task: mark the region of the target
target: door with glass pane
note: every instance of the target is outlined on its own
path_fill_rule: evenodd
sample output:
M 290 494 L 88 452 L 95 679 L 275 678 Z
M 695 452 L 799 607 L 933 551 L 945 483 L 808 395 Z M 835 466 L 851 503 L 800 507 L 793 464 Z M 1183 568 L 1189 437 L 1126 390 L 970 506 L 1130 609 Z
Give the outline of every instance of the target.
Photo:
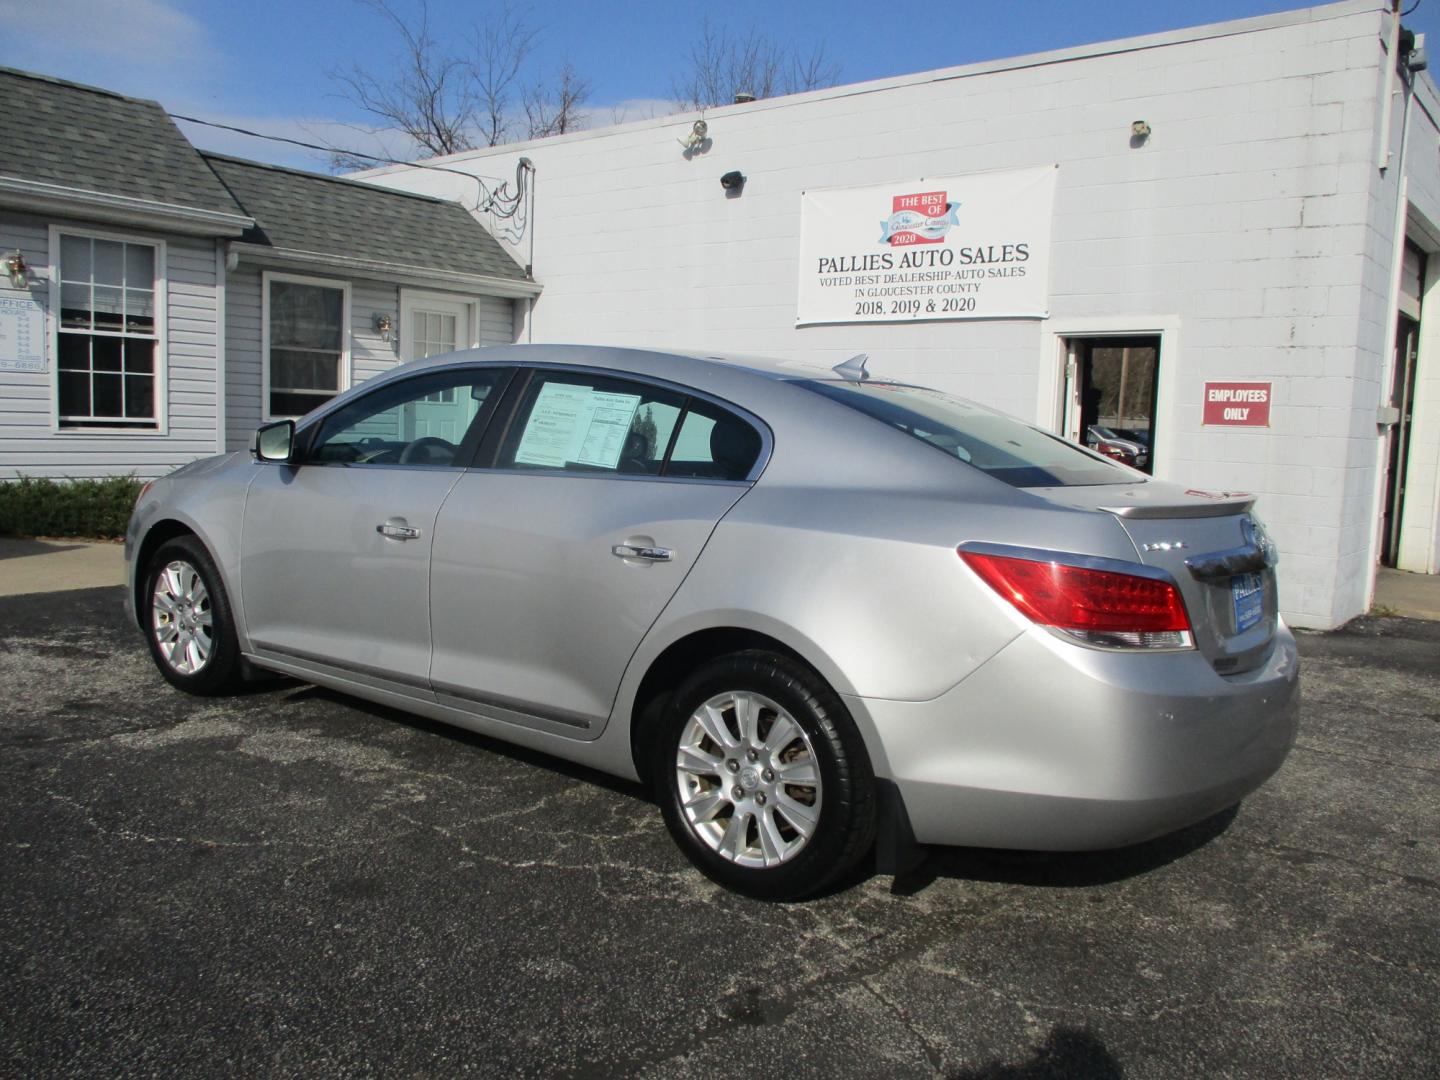
M 401 314 L 402 359 L 407 361 L 445 354 L 473 345 L 470 305 L 437 297 L 406 297 Z M 405 420 L 407 438 L 436 438 L 454 442 L 467 416 L 466 404 L 455 399 L 455 391 L 448 391 L 449 397 L 442 396 L 411 409 Z

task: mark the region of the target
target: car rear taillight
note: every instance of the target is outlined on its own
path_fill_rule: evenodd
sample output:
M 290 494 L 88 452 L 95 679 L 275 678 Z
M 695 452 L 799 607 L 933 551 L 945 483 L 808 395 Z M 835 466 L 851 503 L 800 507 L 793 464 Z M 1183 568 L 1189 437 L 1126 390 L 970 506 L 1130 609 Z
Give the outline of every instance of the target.
M 1190 619 L 1175 583 L 1157 577 L 960 549 L 960 557 L 983 581 L 1032 621 L 1072 636 L 1091 645 L 1113 648 L 1187 648 L 1193 646 Z

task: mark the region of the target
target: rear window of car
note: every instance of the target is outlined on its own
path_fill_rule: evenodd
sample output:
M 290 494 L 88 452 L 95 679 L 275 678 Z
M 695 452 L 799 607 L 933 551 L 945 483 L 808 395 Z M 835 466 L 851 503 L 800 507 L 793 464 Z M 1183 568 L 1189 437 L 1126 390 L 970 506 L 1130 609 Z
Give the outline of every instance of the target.
M 536 373 L 527 387 L 516 417 L 499 452 L 497 465 L 504 469 L 600 474 L 608 473 L 705 480 L 744 481 L 752 470 L 763 447 L 761 436 L 751 425 L 726 410 L 680 391 L 594 373 L 548 371 Z
M 796 384 L 887 424 L 1010 485 L 1023 488 L 1034 487 L 1087 486 L 1139 482 L 1145 479 L 1126 467 L 1092 455 L 1072 443 L 990 409 L 932 389 L 898 383 L 802 380 Z

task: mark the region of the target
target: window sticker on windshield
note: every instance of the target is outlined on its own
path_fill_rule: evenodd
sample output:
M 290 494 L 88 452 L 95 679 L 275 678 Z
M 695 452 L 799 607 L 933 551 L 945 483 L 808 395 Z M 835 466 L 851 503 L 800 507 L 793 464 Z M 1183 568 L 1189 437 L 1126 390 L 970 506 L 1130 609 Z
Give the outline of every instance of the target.
M 617 466 L 632 420 L 641 400 L 640 395 L 599 392 L 590 387 L 548 382 L 536 398 L 515 456 L 516 464 L 562 468 L 572 463 L 612 469 Z

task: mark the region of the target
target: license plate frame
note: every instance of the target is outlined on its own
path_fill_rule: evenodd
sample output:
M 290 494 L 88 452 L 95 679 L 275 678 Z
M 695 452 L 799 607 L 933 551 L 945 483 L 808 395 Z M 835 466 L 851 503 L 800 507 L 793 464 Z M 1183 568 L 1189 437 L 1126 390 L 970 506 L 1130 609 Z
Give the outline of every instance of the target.
M 1264 590 L 1262 576 L 1258 573 L 1246 573 L 1233 576 L 1230 583 L 1236 633 L 1242 633 L 1256 625 L 1262 620 L 1264 613 Z

